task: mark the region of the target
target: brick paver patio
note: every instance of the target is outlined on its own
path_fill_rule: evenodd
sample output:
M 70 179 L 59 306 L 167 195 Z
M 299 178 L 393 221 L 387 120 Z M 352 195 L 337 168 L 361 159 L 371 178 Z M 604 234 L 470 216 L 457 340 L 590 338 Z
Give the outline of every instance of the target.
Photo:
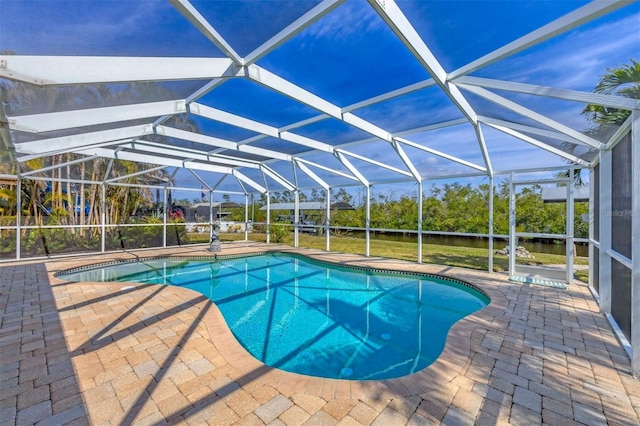
M 300 249 L 303 253 L 334 261 L 443 274 L 475 283 L 492 297 L 491 306 L 457 323 L 452 329 L 444 352 L 435 364 L 420 372 L 402 379 L 364 382 L 313 378 L 277 371 L 263 365 L 244 352 L 230 333 L 216 307 L 203 296 L 186 289 L 165 286 L 82 283 L 67 283 L 55 278 L 52 273 L 75 266 L 137 256 L 210 254 L 197 247 L 0 264 L 0 425 L 56 424 L 154 424 L 341 425 L 362 424 L 533 425 L 640 425 L 640 381 L 631 378 L 628 357 L 584 284 L 577 283 L 564 290 L 510 283 L 504 275 L 446 267 Z M 223 244 L 223 253 L 255 252 L 278 246 L 240 242 Z

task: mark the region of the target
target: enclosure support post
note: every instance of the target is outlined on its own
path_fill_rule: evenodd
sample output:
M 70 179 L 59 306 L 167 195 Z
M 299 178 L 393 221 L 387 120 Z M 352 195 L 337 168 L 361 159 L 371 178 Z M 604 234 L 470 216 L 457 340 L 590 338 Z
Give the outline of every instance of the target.
M 166 248 L 167 244 L 167 216 L 168 212 L 167 205 L 168 200 L 167 193 L 167 187 L 166 184 L 163 190 L 163 248 Z
M 245 193 L 245 233 L 244 231 L 245 237 L 245 241 L 248 241 L 248 200 L 249 198 L 247 193 Z
M 331 199 L 330 188 L 326 187 L 326 211 L 325 228 L 326 250 L 327 252 L 330 251 L 330 213 Z
M 370 256 L 370 204 L 371 186 L 367 184 L 366 189 L 366 207 L 365 230 L 365 256 Z
M 18 170 L 17 180 L 16 207 L 17 208 L 16 213 L 16 260 L 21 260 L 21 221 L 22 217 L 21 213 L 22 191 L 22 184 L 21 177 Z
M 611 231 L 612 219 L 611 215 L 612 205 L 612 185 L 612 154 L 611 150 L 602 150 L 600 153 L 600 192 L 599 196 L 600 204 L 600 224 L 599 228 L 600 232 L 599 239 L 600 244 L 599 269 L 599 284 L 600 306 L 600 311 L 611 314 L 611 264 L 612 260 L 610 256 L 611 244 Z
M 298 248 L 299 244 L 299 191 L 296 189 L 294 192 L 294 247 Z
M 213 191 L 211 188 L 209 191 L 209 240 L 210 244 L 213 237 L 213 226 L 214 222 L 213 211 Z
M 636 109 L 632 113 L 632 132 L 631 136 L 632 152 L 631 160 L 632 180 L 632 189 L 631 193 L 632 199 L 632 221 L 631 225 L 632 233 L 632 250 L 631 291 L 631 349 L 632 353 L 631 358 L 631 367 L 634 378 L 640 376 L 640 194 L 640 148 L 638 145 L 640 142 L 640 110 Z
M 600 195 L 595 193 L 595 187 L 594 183 L 596 179 L 595 167 L 589 169 L 589 214 L 589 242 L 588 247 L 589 269 L 589 276 L 588 283 L 592 293 L 597 293 L 599 298 L 599 291 L 595 290 L 594 283 L 596 279 L 594 276 L 595 271 L 594 264 L 600 260 L 594 258 L 594 253 L 595 241 L 598 242 L 597 248 L 599 249 L 599 235 L 595 235 L 595 215 L 600 213 L 595 208 L 595 199 Z
M 516 244 L 516 192 L 514 182 L 514 173 L 511 171 L 509 181 L 510 185 L 509 196 L 509 275 L 512 276 L 515 274 L 516 257 L 515 258 Z
M 271 221 L 270 219 L 271 215 L 270 198 L 270 194 L 267 190 L 266 195 L 266 208 L 267 206 L 266 213 L 266 243 L 269 244 L 270 242 L 270 231 Z
M 574 175 L 575 171 L 572 167 L 569 171 L 569 181 L 567 185 L 566 223 L 566 280 L 568 284 L 572 284 L 573 278 L 574 250 Z
M 417 261 L 419 264 L 422 263 L 422 251 L 423 253 L 422 241 L 423 229 L 422 231 L 423 223 L 423 187 L 422 180 L 418 180 L 418 191 L 417 200 L 418 204 L 417 209 L 417 217 L 418 221 L 417 226 L 417 240 L 418 246 Z
M 492 174 L 489 177 L 488 212 L 488 234 L 489 238 L 488 245 L 488 272 L 493 272 L 494 250 L 493 244 L 494 218 L 494 178 Z
M 100 201 L 101 205 L 100 210 L 101 208 L 101 251 L 103 254 L 106 250 L 106 210 L 105 212 L 106 204 L 106 186 L 104 181 L 101 186 L 101 199 Z

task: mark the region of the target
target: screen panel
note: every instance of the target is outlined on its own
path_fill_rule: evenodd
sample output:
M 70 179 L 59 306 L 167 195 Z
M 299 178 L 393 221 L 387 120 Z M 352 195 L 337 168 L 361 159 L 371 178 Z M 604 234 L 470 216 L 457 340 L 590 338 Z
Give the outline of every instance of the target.
M 611 245 L 612 249 L 630 259 L 631 259 L 632 215 L 632 170 L 630 158 L 631 158 L 631 134 L 629 133 L 614 148 L 612 152 L 612 183 L 611 187 L 612 195 L 611 223 L 611 228 L 612 238 Z
M 596 241 L 600 242 L 600 164 L 595 166 L 593 176 L 593 180 L 592 184 L 594 188 L 594 196 L 593 203 L 594 213 L 593 226 L 594 228 L 593 237 Z
M 628 340 L 631 340 L 631 270 L 614 259 L 611 259 L 611 313 L 623 333 Z
M 600 251 L 597 247 L 593 247 L 593 259 L 590 261 L 593 266 L 593 276 L 589 278 L 591 278 L 591 285 L 595 291 L 598 295 L 600 291 L 599 285 L 599 281 L 600 259 Z

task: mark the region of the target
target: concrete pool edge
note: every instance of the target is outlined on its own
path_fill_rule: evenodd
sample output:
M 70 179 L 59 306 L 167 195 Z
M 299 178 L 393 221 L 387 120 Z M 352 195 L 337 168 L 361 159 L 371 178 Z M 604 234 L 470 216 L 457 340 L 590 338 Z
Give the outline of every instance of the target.
M 449 330 L 444 350 L 433 364 L 413 374 L 398 378 L 383 380 L 362 381 L 320 378 L 287 372 L 267 366 L 250 355 L 233 336 L 217 306 L 210 301 L 194 303 L 197 308 L 204 311 L 202 319 L 213 345 L 230 366 L 234 368 L 241 384 L 245 381 L 257 381 L 271 386 L 287 397 L 296 394 L 318 395 L 331 389 L 365 397 L 386 399 L 416 395 L 431 391 L 454 379 L 468 365 L 473 333 L 490 325 L 494 318 L 506 305 L 506 298 L 491 283 L 497 279 L 506 281 L 506 277 L 479 271 L 433 265 L 418 264 L 405 261 L 315 250 L 263 244 L 261 251 L 274 251 L 300 254 L 310 258 L 334 264 L 393 271 L 404 270 L 412 273 L 442 276 L 472 284 L 486 294 L 492 300 L 488 306 L 460 320 Z M 159 249 L 163 253 L 154 257 L 191 257 L 182 250 L 177 253 Z M 132 260 L 139 257 L 134 253 L 122 253 L 111 258 L 116 260 Z M 94 258 L 93 262 L 88 262 L 86 258 L 69 261 L 75 267 L 81 267 L 96 263 Z M 254 245 L 233 252 L 239 255 L 256 253 Z M 197 253 L 193 257 L 206 257 L 206 251 L 196 247 L 189 248 Z M 100 283 L 116 290 L 128 284 L 123 283 Z M 55 282 L 68 283 L 56 276 L 61 269 L 49 272 Z M 177 287 L 169 287 L 170 291 L 194 293 L 190 290 Z M 480 283 L 469 280 L 470 275 L 476 277 Z

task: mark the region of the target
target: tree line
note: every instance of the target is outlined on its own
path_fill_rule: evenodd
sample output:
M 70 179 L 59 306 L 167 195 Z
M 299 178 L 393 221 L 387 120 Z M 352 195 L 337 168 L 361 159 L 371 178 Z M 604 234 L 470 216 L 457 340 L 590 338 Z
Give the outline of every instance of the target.
M 455 182 L 442 185 L 432 185 L 428 195 L 423 194 L 422 217 L 422 229 L 428 231 L 487 234 L 489 230 L 489 184 L 474 186 Z M 566 230 L 566 203 L 545 203 L 541 196 L 542 186 L 524 187 L 516 196 L 516 231 L 521 232 L 564 234 Z M 418 218 L 418 197 L 404 195 L 398 198 L 390 194 L 380 194 L 371 198 L 370 211 L 370 228 L 382 229 L 417 230 Z M 493 210 L 493 234 L 509 234 L 509 183 L 505 181 L 496 186 L 494 191 Z M 330 212 L 330 224 L 334 227 L 347 227 L 364 228 L 366 224 L 366 205 L 363 201 L 352 210 L 336 210 Z M 582 215 L 588 213 L 588 202 L 575 202 L 574 236 L 582 238 L 588 237 L 588 224 L 582 220 Z M 331 202 L 341 201 L 353 204 L 353 196 L 342 187 L 331 194 Z M 271 194 L 271 202 L 293 202 L 295 197 L 292 191 L 284 191 Z M 314 201 L 325 202 L 326 196 L 324 191 L 314 191 L 310 194 L 300 193 L 300 201 Z M 259 209 L 267 204 L 264 195 L 254 207 L 256 222 L 266 222 L 266 212 Z M 232 210 L 231 220 L 244 221 L 244 208 Z M 325 210 L 319 210 L 314 218 L 317 224 L 322 225 L 325 220 Z M 279 211 L 272 211 L 272 218 L 289 212 Z

